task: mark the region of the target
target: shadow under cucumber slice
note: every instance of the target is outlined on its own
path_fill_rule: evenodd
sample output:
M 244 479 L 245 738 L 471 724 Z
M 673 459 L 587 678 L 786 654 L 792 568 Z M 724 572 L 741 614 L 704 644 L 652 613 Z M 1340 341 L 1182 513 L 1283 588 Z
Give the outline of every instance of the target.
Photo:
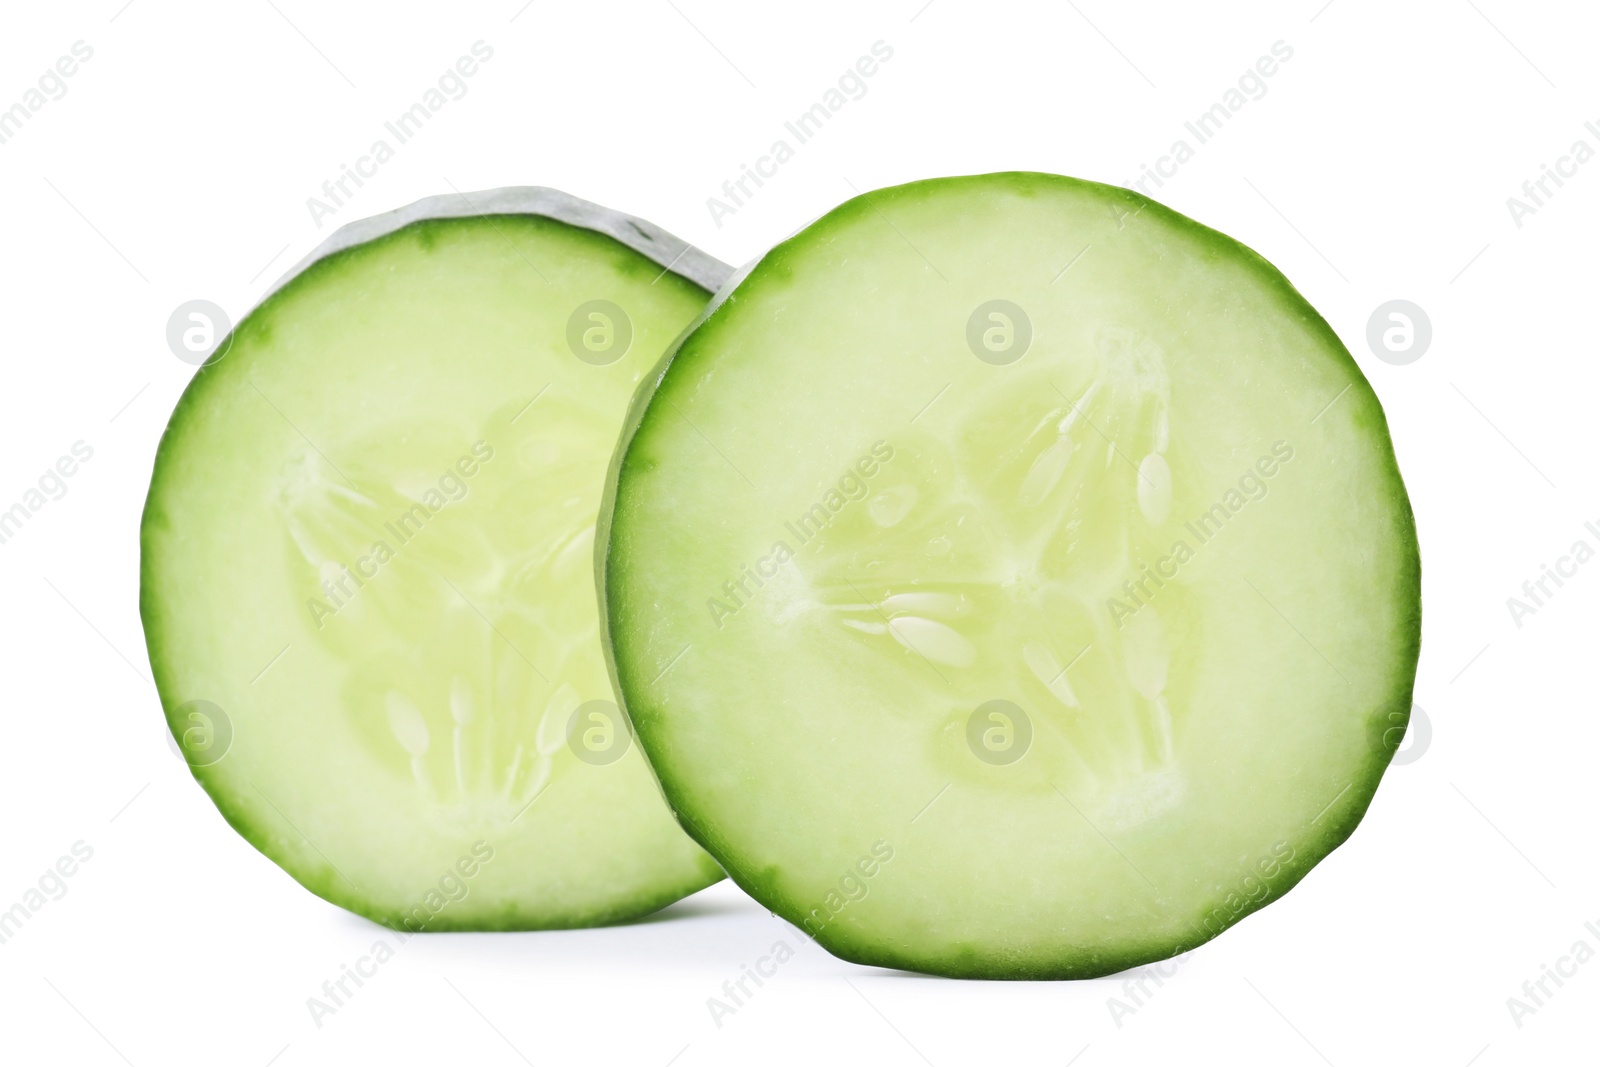
M 571 928 L 648 913 L 721 878 L 720 869 L 677 828 L 615 703 L 599 639 L 591 544 L 607 468 L 633 390 L 730 269 L 652 225 L 548 189 L 507 189 L 437 198 L 344 228 L 293 272 L 226 338 L 188 386 L 160 445 L 142 527 L 141 607 L 153 670 L 169 720 L 198 779 L 239 833 L 314 893 L 379 922 L 412 930 Z
M 654 396 L 639 396 L 601 523 L 608 638 L 627 711 L 678 818 L 746 891 L 845 959 L 961 977 L 1093 977 L 1172 955 L 1199 944 L 1286 891 L 1349 835 L 1366 809 L 1408 719 L 1420 628 L 1419 560 L 1412 516 L 1378 400 L 1336 335 L 1276 269 L 1241 244 L 1127 190 L 1043 174 L 1012 173 L 919 182 L 857 197 L 770 251 L 724 291 L 665 361 Z

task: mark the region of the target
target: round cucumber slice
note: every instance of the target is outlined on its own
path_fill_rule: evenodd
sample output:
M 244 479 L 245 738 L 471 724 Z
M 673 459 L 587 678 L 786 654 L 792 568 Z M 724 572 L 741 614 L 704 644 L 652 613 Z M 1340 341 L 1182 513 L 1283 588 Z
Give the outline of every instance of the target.
M 1242 245 L 1128 190 L 1042 174 L 1012 173 L 919 182 L 855 198 L 772 250 L 721 293 L 663 363 L 654 394 L 637 397 L 601 522 L 608 638 L 625 707 L 678 818 L 746 891 L 847 960 L 960 977 L 1092 978 L 1188 950 L 1285 892 L 1353 831 L 1405 729 L 1419 645 L 1419 561 L 1412 517 L 1378 401 L 1338 337 L 1277 270 Z
M 615 702 L 599 640 L 592 540 L 608 464 L 634 388 L 730 269 L 652 225 L 547 189 L 506 189 L 431 199 L 345 228 L 299 266 L 223 341 L 186 389 L 160 445 L 143 522 L 141 607 L 154 674 L 170 724 L 197 776 L 233 828 L 315 894 L 374 920 L 410 931 L 568 927 L 620 920 L 651 911 L 721 878 L 719 868 L 676 826 Z

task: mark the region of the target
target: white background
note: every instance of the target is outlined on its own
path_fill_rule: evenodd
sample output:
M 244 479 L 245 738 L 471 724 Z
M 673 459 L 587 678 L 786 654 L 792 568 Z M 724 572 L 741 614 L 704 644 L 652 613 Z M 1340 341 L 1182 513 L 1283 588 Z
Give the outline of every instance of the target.
M 95 455 L 0 553 L 3 656 L 0 909 L 11 906 L 80 839 L 94 855 L 0 952 L 0 1058 L 13 1063 L 268 1065 L 356 1062 L 1066 1064 L 1169 1062 L 1496 1065 L 1594 1062 L 1600 960 L 1587 964 L 1519 1027 L 1505 1002 L 1581 938 L 1600 950 L 1600 864 L 1595 852 L 1597 561 L 1518 627 L 1505 602 L 1600 520 L 1594 463 L 1597 159 L 1518 227 L 1505 202 L 1600 119 L 1599 18 L 1591 5 L 1464 0 L 1111 4 L 952 0 L 754 5 L 725 0 L 337 5 L 290 0 L 98 2 L 10 5 L 0 37 L 0 109 L 81 39 L 95 55 L 0 152 L 0 511 L 81 439 Z M 1132 1015 L 1112 1016 L 1123 978 L 1060 984 L 955 982 L 855 967 L 831 958 L 726 884 L 636 926 L 573 933 L 418 937 L 319 1029 L 305 1003 L 381 932 L 307 893 L 228 829 L 166 741 L 137 616 L 137 525 L 156 441 L 192 369 L 167 350 L 164 324 L 178 303 L 207 297 L 237 316 L 335 225 L 452 189 L 545 184 L 640 215 L 737 264 L 858 190 L 951 173 L 1033 168 L 1120 183 L 1135 178 L 1279 39 L 1294 56 L 1155 196 L 1253 246 L 1284 270 L 1348 343 L 1385 404 L 1421 533 L 1426 624 L 1416 694 L 1432 730 L 1387 776 L 1362 827 L 1292 893 L 1192 955 Z M 305 203 L 480 38 L 495 58 L 320 231 Z M 867 87 L 738 212 L 715 223 L 705 204 L 880 39 L 895 51 Z M 1394 297 L 1417 302 L 1433 321 L 1431 348 L 1404 367 L 1377 360 L 1364 341 L 1369 314 Z M 800 953 L 719 1028 L 705 1001 L 781 938 Z

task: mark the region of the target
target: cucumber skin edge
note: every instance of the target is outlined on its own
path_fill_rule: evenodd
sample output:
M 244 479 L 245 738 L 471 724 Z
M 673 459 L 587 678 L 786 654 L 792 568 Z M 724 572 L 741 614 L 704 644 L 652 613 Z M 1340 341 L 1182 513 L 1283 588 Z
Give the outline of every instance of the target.
M 1350 837 L 1364 816 L 1409 723 L 1421 643 L 1421 562 L 1415 520 L 1380 400 L 1352 355 L 1328 322 L 1273 264 L 1249 246 L 1131 189 L 1043 172 L 1013 171 L 920 180 L 860 194 L 837 206 L 740 268 L 716 293 L 705 309 L 687 326 L 637 388 L 611 462 L 596 528 L 596 578 L 602 622 L 601 635 L 607 668 L 630 729 L 649 757 L 628 709 L 628 693 L 616 658 L 608 580 L 614 508 L 633 440 L 648 415 L 650 405 L 684 346 L 763 264 L 801 242 L 817 226 L 856 211 L 876 210 L 871 198 L 939 184 L 990 181 L 1023 184 L 1067 184 L 1128 201 L 1198 235 L 1219 251 L 1240 254 L 1291 306 L 1306 313 L 1311 330 L 1324 336 L 1330 356 L 1342 362 L 1374 423 L 1371 429 L 1385 441 L 1402 538 L 1412 564 L 1397 600 L 1415 605 L 1407 647 L 1401 650 L 1402 673 L 1410 678 L 1388 708 L 1378 708 L 1368 726 L 1374 737 L 1374 756 L 1366 779 L 1353 779 L 1320 838 L 1308 838 L 1272 893 L 1248 904 L 1208 935 L 1161 948 L 1131 949 L 1119 955 L 1082 961 L 1060 960 L 1018 961 L 999 967 L 969 949 L 935 962 L 881 944 L 851 943 L 848 933 L 831 926 L 814 940 L 834 956 L 859 965 L 889 967 L 953 978 L 1016 980 L 1092 979 L 1114 974 L 1193 950 L 1288 893 L 1317 865 Z M 647 759 L 664 799 L 686 833 L 719 863 L 736 885 L 804 934 L 803 908 L 724 861 L 717 835 L 674 802 L 674 789 Z

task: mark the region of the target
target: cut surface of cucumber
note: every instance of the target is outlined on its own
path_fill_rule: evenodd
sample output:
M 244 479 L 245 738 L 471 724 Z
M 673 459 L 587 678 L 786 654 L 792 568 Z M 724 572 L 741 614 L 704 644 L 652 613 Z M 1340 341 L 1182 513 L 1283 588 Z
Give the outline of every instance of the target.
M 1191 949 L 1288 890 L 1354 830 L 1405 730 L 1419 645 L 1420 568 L 1413 521 L 1379 402 L 1338 337 L 1274 267 L 1240 244 L 1128 190 L 1049 175 L 1015 173 L 919 182 L 856 197 L 766 254 L 705 310 L 636 402 L 600 522 L 607 634 L 625 707 L 678 818 L 746 891 L 845 959 L 960 977 L 1041 978 L 1100 976 Z
M 621 920 L 659 908 L 722 877 L 714 863 L 677 827 L 615 703 L 598 633 L 592 538 L 608 465 L 635 386 L 730 270 L 651 225 L 547 189 L 508 189 L 436 198 L 344 228 L 301 265 L 221 343 L 184 392 L 160 446 L 142 528 L 141 608 L 152 666 L 169 722 L 195 774 L 229 822 L 249 841 L 317 895 L 385 924 L 414 931 L 567 927 Z

